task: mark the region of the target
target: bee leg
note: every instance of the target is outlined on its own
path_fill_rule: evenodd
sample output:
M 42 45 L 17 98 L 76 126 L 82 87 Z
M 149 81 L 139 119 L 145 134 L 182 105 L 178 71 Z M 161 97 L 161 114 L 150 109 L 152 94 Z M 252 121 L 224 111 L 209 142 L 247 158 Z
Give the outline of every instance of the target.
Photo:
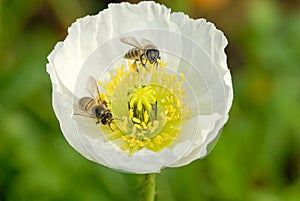
M 137 73 L 139 73 L 138 66 L 138 60 L 135 60 L 136 69 Z
M 107 102 L 106 101 L 102 101 L 105 106 L 107 107 Z
M 145 58 L 145 54 L 141 54 L 140 59 L 140 61 L 144 68 L 146 68 L 146 64 L 147 60 L 146 59 L 142 59 Z M 145 60 L 145 64 L 143 61 Z
M 156 61 L 155 60 L 154 65 L 157 71 L 158 67 L 158 62 Z
M 115 131 L 111 128 L 110 123 L 108 125 L 111 131 L 113 132 Z
M 154 64 L 156 68 L 157 71 L 158 66 L 158 62 L 159 61 L 155 60 L 155 64 Z M 159 55 L 158 59 L 160 60 L 161 58 Z
M 114 131 L 111 127 L 111 122 L 115 119 L 112 119 L 112 120 L 108 122 L 108 125 L 111 131 L 114 132 Z

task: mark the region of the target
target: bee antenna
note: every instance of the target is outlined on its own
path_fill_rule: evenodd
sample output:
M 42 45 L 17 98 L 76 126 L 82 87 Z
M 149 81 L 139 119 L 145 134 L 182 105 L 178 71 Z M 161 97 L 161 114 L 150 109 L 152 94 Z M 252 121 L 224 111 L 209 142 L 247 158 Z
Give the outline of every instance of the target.
M 120 120 L 120 121 L 124 119 L 118 118 L 114 118 L 111 120 Z

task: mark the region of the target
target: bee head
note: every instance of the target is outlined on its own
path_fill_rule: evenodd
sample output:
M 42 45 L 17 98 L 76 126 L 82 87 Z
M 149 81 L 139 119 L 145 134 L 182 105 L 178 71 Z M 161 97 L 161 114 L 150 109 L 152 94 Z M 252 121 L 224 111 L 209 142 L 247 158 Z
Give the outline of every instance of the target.
M 105 113 L 105 109 L 104 111 L 101 107 L 98 106 L 95 106 L 92 110 L 92 112 L 95 116 L 97 119 L 101 119 Z
M 108 111 L 105 115 L 101 120 L 101 122 L 103 125 L 107 125 L 108 124 L 112 121 L 112 114 Z
M 147 58 L 150 62 L 151 63 L 155 62 L 157 59 L 161 59 L 160 58 L 159 54 L 160 56 L 159 50 L 155 49 L 147 49 L 145 53 Z

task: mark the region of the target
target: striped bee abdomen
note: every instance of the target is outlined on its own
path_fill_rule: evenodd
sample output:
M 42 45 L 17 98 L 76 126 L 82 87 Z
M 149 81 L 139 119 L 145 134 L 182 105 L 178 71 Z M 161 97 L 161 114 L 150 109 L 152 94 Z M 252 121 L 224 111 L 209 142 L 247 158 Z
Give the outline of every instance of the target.
M 130 50 L 125 54 L 124 58 L 126 59 L 139 60 L 141 55 L 143 54 L 143 51 L 137 48 L 134 48 Z
M 82 97 L 84 98 L 80 98 L 78 102 L 79 107 L 83 110 L 86 111 L 91 112 L 91 111 L 95 104 L 95 100 L 93 98 L 89 97 Z

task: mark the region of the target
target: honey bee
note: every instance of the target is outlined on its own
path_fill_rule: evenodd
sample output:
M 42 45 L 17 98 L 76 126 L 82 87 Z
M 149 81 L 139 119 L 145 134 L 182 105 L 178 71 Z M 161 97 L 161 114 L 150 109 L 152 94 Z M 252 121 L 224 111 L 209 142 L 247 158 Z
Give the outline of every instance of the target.
M 113 117 L 111 112 L 110 111 L 107 107 L 107 103 L 101 99 L 98 86 L 96 81 L 93 77 L 89 76 L 87 80 L 86 86 L 88 91 L 91 93 L 92 97 L 86 96 L 88 97 L 83 97 L 78 100 L 78 105 L 80 109 L 86 113 L 86 115 L 80 115 L 82 116 L 86 116 L 97 120 L 95 124 L 99 124 L 100 122 L 104 125 L 108 125 L 111 130 L 112 130 L 110 126 L 111 122 L 113 121 Z
M 121 41 L 122 42 L 129 45 L 134 46 L 134 48 L 130 50 L 125 54 L 124 58 L 133 60 L 138 61 L 145 67 L 148 60 L 151 63 L 149 64 L 153 64 L 157 65 L 157 60 L 160 59 L 160 53 L 157 47 L 150 41 L 146 39 L 142 39 L 140 44 L 134 37 L 124 37 L 120 38 Z

